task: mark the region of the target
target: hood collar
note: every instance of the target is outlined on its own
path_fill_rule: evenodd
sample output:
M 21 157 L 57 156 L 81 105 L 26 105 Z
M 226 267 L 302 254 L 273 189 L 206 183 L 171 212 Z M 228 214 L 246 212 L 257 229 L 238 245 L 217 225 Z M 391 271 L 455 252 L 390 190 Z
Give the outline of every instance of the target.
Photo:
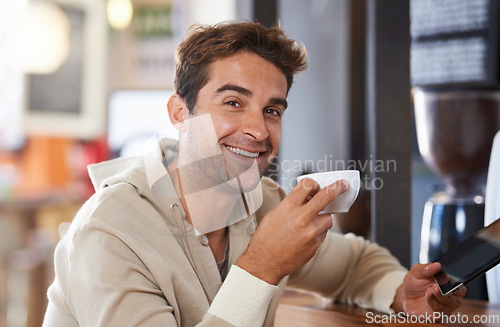
M 165 189 L 169 189 L 172 183 L 166 167 L 171 162 L 176 158 L 178 151 L 178 141 L 167 138 L 161 138 L 150 147 L 150 151 L 143 156 L 119 158 L 96 164 L 92 164 L 87 167 L 91 181 L 96 192 L 108 186 L 121 182 L 126 182 L 132 185 L 142 194 L 151 193 L 154 189 L 155 185 L 160 179 L 168 184 Z M 159 194 L 157 195 L 178 198 L 174 190 L 172 194 Z M 173 190 L 172 186 L 169 190 Z

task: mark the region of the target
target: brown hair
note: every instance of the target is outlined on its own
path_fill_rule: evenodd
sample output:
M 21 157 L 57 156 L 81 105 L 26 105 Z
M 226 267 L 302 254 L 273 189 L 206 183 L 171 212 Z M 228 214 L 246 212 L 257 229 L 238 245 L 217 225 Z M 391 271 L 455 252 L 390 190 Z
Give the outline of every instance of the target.
M 177 61 L 174 85 L 176 91 L 186 102 L 191 113 L 197 100 L 198 91 L 208 82 L 208 65 L 218 59 L 225 58 L 242 51 L 252 52 L 272 63 L 282 71 L 287 80 L 287 93 L 293 82 L 294 74 L 304 70 L 307 66 L 306 52 L 304 47 L 297 44 L 294 40 L 287 38 L 283 31 L 280 27 L 267 28 L 258 23 L 241 22 L 237 23 L 223 23 L 212 26 L 195 25 L 190 28 L 187 36 L 180 44 L 177 51 Z

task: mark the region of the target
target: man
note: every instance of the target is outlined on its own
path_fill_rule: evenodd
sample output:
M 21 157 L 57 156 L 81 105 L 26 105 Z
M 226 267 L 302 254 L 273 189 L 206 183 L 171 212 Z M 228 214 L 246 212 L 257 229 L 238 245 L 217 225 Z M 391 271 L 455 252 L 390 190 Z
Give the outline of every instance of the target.
M 408 272 L 384 249 L 359 237 L 329 233 L 333 219 L 320 211 L 350 186 L 343 180 L 322 189 L 311 179 L 302 180 L 287 196 L 274 182 L 261 176 L 276 154 L 280 143 L 282 118 L 287 107 L 286 97 L 295 74 L 306 67 L 305 51 L 276 27 L 268 29 L 254 23 L 235 23 L 195 28 L 179 47 L 175 86 L 177 91 L 168 101 L 169 118 L 180 132 L 179 143 L 161 138 L 156 154 L 140 159 L 120 159 L 93 166 L 89 171 L 97 192 L 81 209 L 67 234 L 58 245 L 55 256 L 56 279 L 48 292 L 49 304 L 43 326 L 272 326 L 277 305 L 285 285 L 310 290 L 337 301 L 385 311 L 404 311 L 413 315 L 440 311 L 448 314 L 458 307 L 465 288 L 448 297 L 441 296 L 431 276 L 440 269 L 439 264 L 416 265 Z

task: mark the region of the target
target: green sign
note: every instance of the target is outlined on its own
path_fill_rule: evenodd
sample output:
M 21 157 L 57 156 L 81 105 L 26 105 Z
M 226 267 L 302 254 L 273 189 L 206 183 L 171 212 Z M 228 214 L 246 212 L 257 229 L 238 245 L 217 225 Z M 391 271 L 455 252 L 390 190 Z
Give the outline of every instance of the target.
M 134 15 L 134 23 L 138 38 L 170 37 L 173 35 L 172 26 L 172 9 L 170 4 L 166 6 L 158 6 L 142 7 L 137 9 Z

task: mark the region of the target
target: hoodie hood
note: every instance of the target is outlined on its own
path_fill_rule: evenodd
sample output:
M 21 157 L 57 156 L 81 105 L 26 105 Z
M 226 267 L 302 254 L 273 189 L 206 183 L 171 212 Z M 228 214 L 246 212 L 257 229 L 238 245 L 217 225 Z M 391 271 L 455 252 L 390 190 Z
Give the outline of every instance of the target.
M 175 159 L 178 153 L 178 141 L 166 138 L 161 138 L 150 147 L 150 151 L 146 155 L 134 157 L 119 158 L 96 164 L 89 165 L 88 168 L 89 175 L 96 192 L 106 187 L 122 182 L 128 183 L 135 187 L 140 194 L 147 197 L 153 196 L 176 199 L 178 198 L 166 168 L 166 166 Z

